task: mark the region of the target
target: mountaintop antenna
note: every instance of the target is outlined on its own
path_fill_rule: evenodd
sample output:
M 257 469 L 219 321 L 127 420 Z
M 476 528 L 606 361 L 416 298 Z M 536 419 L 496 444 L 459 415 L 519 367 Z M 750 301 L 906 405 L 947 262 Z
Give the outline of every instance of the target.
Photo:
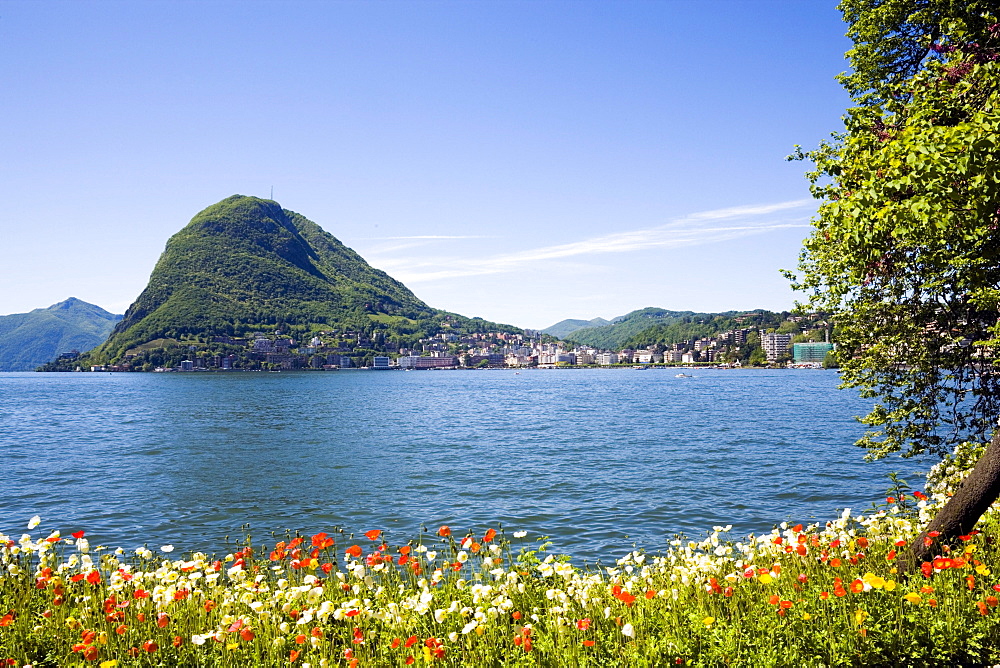
M 273 200 L 273 184 L 271 187 L 270 199 Z

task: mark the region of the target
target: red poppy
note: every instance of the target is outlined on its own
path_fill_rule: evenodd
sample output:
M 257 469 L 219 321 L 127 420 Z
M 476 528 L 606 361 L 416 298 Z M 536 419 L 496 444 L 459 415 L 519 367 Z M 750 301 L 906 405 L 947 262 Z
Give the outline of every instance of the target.
M 291 650 L 289 654 L 289 662 L 294 663 L 298 659 L 301 654 L 302 653 L 298 650 Z
M 416 644 L 419 640 L 418 636 L 412 634 L 404 643 L 404 647 L 409 648 Z
M 71 534 L 72 537 L 78 539 L 83 538 L 85 534 L 85 531 L 81 530 Z
M 353 545 L 348 548 L 345 551 L 346 554 L 356 558 L 360 557 L 362 553 L 362 549 L 357 545 Z
M 93 585 L 95 585 L 101 582 L 101 576 L 99 571 L 93 569 L 86 577 L 87 582 Z
M 580 643 L 584 646 L 589 647 L 594 646 L 595 642 L 596 641 L 590 640 L 585 640 Z
M 368 539 L 374 541 L 378 540 L 381 535 L 381 530 L 377 530 L 373 529 L 368 531 L 364 534 Z
M 159 648 L 158 644 L 152 640 L 148 640 L 143 643 L 142 647 L 144 651 L 148 653 L 152 653 L 156 652 Z
M 580 630 L 588 630 L 591 626 L 592 622 L 589 618 L 585 618 L 576 621 L 576 628 Z
M 924 576 L 928 578 L 932 575 L 934 568 L 933 564 L 930 562 L 923 562 L 921 565 L 921 571 Z
M 393 650 L 397 648 L 401 645 L 402 641 L 402 639 L 397 637 L 398 638 L 394 638 L 390 646 Z
M 451 535 L 451 531 L 450 527 L 446 525 L 442 525 L 438 530 L 438 535 L 442 537 L 447 537 Z
M 492 529 L 488 529 L 484 535 L 482 542 L 485 543 L 492 541 L 496 535 L 496 530 Z
M 636 597 L 627 591 L 623 591 L 615 596 L 627 606 L 631 607 L 636 599 Z
M 921 500 L 925 500 L 928 498 L 927 495 L 919 491 L 913 491 L 913 496 Z
M 355 644 L 360 644 L 364 642 L 364 636 L 362 630 L 359 628 L 355 627 L 353 631 L 353 635 L 352 642 Z
M 176 648 L 181 646 L 183 640 L 181 636 L 178 635 L 174 637 L 172 642 L 172 646 Z
M 295 638 L 295 643 L 300 645 L 305 643 L 307 639 L 305 635 L 303 634 L 298 634 Z
M 800 523 L 792 527 L 792 530 L 797 533 L 802 531 L 803 527 L 804 526 Z
M 95 661 L 98 657 L 99 651 L 96 646 L 88 646 L 83 652 L 83 657 L 88 661 Z
M 253 640 L 255 637 L 255 633 L 250 629 L 244 629 L 240 631 L 240 635 L 243 640 L 248 642 Z
M 158 613 L 156 623 L 159 628 L 165 628 L 170 622 L 170 617 L 166 613 Z
M 780 602 L 780 597 L 776 595 L 770 595 L 768 600 L 769 604 L 774 605 L 778 605 Z
M 850 583 L 850 589 L 852 593 L 860 593 L 864 591 L 864 582 L 860 579 L 856 579 Z

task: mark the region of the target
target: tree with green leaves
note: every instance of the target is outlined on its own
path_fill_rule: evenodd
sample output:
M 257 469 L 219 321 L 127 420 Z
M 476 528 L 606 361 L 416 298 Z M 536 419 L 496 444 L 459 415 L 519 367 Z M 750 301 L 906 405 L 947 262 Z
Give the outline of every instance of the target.
M 847 55 L 853 71 L 840 77 L 856 106 L 847 111 L 844 131 L 811 153 L 797 153 L 815 163 L 809 175 L 812 192 L 821 202 L 811 236 L 805 241 L 794 286 L 807 292 L 809 308 L 834 313 L 844 384 L 876 402 L 863 421 L 869 429 L 860 442 L 874 459 L 897 451 L 906 456 L 927 452 L 947 456 L 960 443 L 985 448 L 975 467 L 909 550 L 907 566 L 919 563 L 959 535 L 967 534 L 1000 493 L 1000 255 L 1000 26 L 995 15 L 998 2 L 939 0 L 844 0 L 840 5 L 854 45 Z

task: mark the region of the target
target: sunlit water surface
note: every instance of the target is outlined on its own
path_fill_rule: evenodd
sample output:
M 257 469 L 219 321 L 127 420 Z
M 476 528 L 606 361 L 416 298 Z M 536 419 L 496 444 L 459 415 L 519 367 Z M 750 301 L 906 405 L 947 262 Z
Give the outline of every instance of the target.
M 656 552 L 678 533 L 699 536 L 714 525 L 732 524 L 737 535 L 768 530 L 777 522 L 826 520 L 846 506 L 862 511 L 885 494 L 887 471 L 898 470 L 913 482 L 926 463 L 898 459 L 866 465 L 853 443 L 863 430 L 853 419 L 869 406 L 853 392 L 838 389 L 835 371 L 695 370 L 691 379 L 663 370 L 591 370 L 257 373 L 123 374 L 0 374 L 0 459 L 3 463 L 0 532 L 19 537 L 32 514 L 44 517 L 38 531 L 85 529 L 91 542 L 127 547 L 172 543 L 182 550 L 222 551 L 248 522 L 258 543 L 276 532 L 386 529 L 394 543 L 418 536 L 421 528 L 449 524 L 458 533 L 495 526 L 553 537 L 556 549 L 588 561 L 613 559 L 635 545 Z

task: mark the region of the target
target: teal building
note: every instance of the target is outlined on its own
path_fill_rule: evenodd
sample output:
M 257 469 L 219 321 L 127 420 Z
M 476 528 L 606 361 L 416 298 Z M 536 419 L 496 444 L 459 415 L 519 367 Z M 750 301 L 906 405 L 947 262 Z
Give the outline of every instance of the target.
M 825 357 L 828 352 L 833 350 L 833 344 L 829 343 L 793 343 L 793 359 L 795 363 L 808 362 L 823 362 Z

